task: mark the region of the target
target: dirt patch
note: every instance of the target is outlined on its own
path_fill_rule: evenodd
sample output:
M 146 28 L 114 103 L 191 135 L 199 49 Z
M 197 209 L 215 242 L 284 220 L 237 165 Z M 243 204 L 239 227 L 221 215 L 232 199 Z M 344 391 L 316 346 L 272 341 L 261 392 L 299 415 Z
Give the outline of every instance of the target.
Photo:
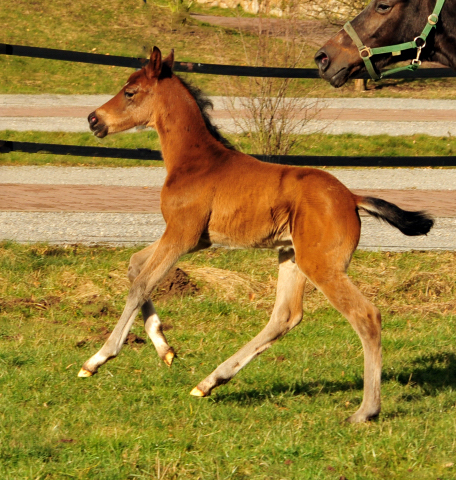
M 219 26 L 224 28 L 256 34 L 268 34 L 277 37 L 285 37 L 289 28 L 289 20 L 275 18 L 241 17 L 222 17 L 210 15 L 198 14 L 192 14 L 191 17 L 197 21 Z M 308 44 L 319 48 L 323 44 L 339 30 L 338 26 L 328 24 L 322 21 L 314 20 L 300 20 L 295 23 L 296 29 L 296 33 Z
M 97 296 L 88 300 L 86 304 L 81 306 L 81 313 L 86 317 L 90 316 L 95 317 L 112 316 L 116 317 L 119 313 L 113 308 L 109 302 L 100 298 Z
M 46 310 L 52 306 L 60 303 L 61 300 L 60 297 L 54 296 L 50 296 L 42 299 L 37 299 L 33 297 L 27 298 L 0 299 L 0 310 L 4 310 L 4 311 L 18 307 L 23 307 L 34 308 L 40 310 Z
M 152 301 L 166 301 L 174 297 L 182 297 L 188 295 L 192 295 L 200 291 L 197 285 L 186 272 L 179 268 L 173 268 L 157 287 L 152 296 Z
M 142 345 L 146 343 L 146 341 L 144 338 L 140 337 L 135 334 L 130 332 L 127 337 L 124 343 L 130 345 L 130 346 L 137 345 Z

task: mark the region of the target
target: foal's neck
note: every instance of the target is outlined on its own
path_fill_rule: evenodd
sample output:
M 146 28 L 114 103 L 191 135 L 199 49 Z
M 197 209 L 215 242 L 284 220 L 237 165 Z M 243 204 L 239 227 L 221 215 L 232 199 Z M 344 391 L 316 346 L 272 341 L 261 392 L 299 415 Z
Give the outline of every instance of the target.
M 161 81 L 157 91 L 157 105 L 155 113 L 155 127 L 159 135 L 164 162 L 168 172 L 173 168 L 179 167 L 193 163 L 201 165 L 210 161 L 209 149 L 213 151 L 213 146 L 225 147 L 211 135 L 206 126 L 201 112 L 194 98 L 176 76 Z

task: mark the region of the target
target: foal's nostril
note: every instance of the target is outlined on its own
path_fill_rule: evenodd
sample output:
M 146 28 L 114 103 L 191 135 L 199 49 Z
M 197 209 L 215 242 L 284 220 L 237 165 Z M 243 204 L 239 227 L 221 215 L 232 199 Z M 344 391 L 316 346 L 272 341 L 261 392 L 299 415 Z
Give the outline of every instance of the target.
M 90 127 L 94 127 L 97 124 L 98 120 L 95 114 L 95 112 L 89 113 L 88 120 Z
M 316 55 L 314 59 L 316 63 L 320 70 L 324 72 L 326 70 L 327 70 L 330 64 L 330 61 L 328 56 L 324 50 L 319 50 Z
M 88 121 L 90 130 L 94 133 L 94 135 L 100 138 L 101 138 L 105 137 L 108 133 L 108 128 L 104 123 L 102 119 L 101 120 L 97 117 L 96 110 L 88 115 Z

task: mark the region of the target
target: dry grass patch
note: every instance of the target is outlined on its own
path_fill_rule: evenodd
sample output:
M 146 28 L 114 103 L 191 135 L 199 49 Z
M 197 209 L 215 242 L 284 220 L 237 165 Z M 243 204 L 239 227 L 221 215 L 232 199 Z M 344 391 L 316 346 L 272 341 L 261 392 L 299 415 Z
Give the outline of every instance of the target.
M 420 252 L 422 262 L 405 266 L 399 265 L 401 254 L 386 254 L 379 266 L 367 267 L 362 263 L 354 266 L 356 281 L 364 295 L 369 298 L 381 309 L 390 314 L 437 315 L 448 314 L 452 315 L 456 314 L 456 291 L 455 273 L 456 255 L 453 251 L 437 254 L 430 252 Z
M 259 279 L 257 274 L 253 273 L 249 274 L 241 272 L 214 267 L 202 267 L 193 265 L 189 262 L 184 262 L 181 266 L 189 275 L 192 278 L 202 286 L 202 292 L 207 294 L 216 293 L 219 299 L 227 302 L 231 302 L 235 301 L 241 304 L 248 303 L 257 310 L 263 310 L 272 311 L 276 294 L 277 278 L 270 273 L 267 278 Z M 308 280 L 305 291 L 304 303 L 306 310 L 315 310 L 323 305 L 327 301 Z
M 362 293 L 381 309 L 382 313 L 421 316 L 456 315 L 456 287 L 455 274 L 456 252 L 435 253 L 431 252 L 420 252 L 421 262 L 412 261 L 409 266 L 403 264 L 404 253 L 382 253 L 380 259 L 376 256 L 373 263 L 355 259 L 350 268 L 349 275 Z M 247 273 L 208 266 L 196 266 L 190 262 L 181 262 L 181 267 L 191 278 L 202 284 L 203 291 L 208 292 L 214 291 L 225 301 L 246 301 L 255 303 L 257 308 L 272 308 L 274 302 L 277 280 L 270 272 L 268 278 L 259 279 L 257 273 Z M 309 312 L 328 307 L 327 299 L 308 280 L 304 298 L 304 309 Z M 265 265 L 271 273 L 272 262 Z
M 271 276 L 266 282 L 262 282 L 245 273 L 213 267 L 197 267 L 188 262 L 184 262 L 180 265 L 188 274 L 198 282 L 202 283 L 205 289 L 215 291 L 226 300 L 229 301 L 247 296 L 249 298 L 253 298 L 257 296 L 269 296 L 275 289 L 276 282 Z

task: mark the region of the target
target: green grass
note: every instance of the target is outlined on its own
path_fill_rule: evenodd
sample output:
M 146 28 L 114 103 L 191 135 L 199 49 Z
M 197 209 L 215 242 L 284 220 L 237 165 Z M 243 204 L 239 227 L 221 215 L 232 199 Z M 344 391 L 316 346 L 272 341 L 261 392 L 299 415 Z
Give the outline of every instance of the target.
M 185 257 L 180 265 L 200 287 L 190 295 L 155 301 L 160 315 L 168 326 L 167 337 L 179 354 L 171 369 L 161 364 L 150 342 L 126 345 L 119 356 L 101 368 L 97 375 L 89 379 L 76 378 L 81 364 L 101 346 L 105 333 L 113 328 L 123 307 L 127 286 L 125 271 L 133 249 L 33 246 L 5 243 L 0 246 L 0 476 L 5 479 L 157 479 L 410 479 L 455 479 L 456 384 L 454 374 L 456 366 L 455 328 L 456 324 L 454 253 L 356 253 L 350 273 L 363 292 L 381 308 L 384 318 L 383 412 L 378 420 L 362 425 L 346 425 L 340 422 L 355 410 L 362 399 L 362 351 L 358 340 L 348 324 L 310 287 L 305 298 L 305 314 L 302 324 L 239 373 L 237 377 L 205 399 L 190 397 L 188 391 L 264 326 L 273 303 L 276 260 L 273 253 L 217 250 Z M 211 272 L 224 272 L 226 281 L 211 281 Z M 140 337 L 146 338 L 139 321 L 133 331 Z
M 386 135 L 366 136 L 352 134 L 336 135 L 315 134 L 303 136 L 300 150 L 292 153 L 297 154 L 331 156 L 359 156 L 361 151 L 363 156 L 438 156 L 455 155 L 456 149 L 456 139 L 452 137 L 434 137 L 423 135 L 392 137 Z M 132 134 L 126 134 L 109 136 L 102 140 L 96 138 L 90 133 L 17 132 L 11 131 L 0 131 L 0 140 L 23 142 L 29 142 L 126 148 L 147 148 L 160 151 L 159 139 L 155 131 L 145 131 Z M 119 167 L 144 165 L 153 166 L 163 166 L 162 161 L 143 161 L 139 160 L 62 156 L 46 154 L 30 154 L 18 152 L 11 152 L 0 156 L 0 165 L 57 165 L 78 166 L 82 165 L 97 166 L 115 166 Z M 237 148 L 247 153 L 258 153 L 253 150 L 248 134 L 241 136 L 227 136 Z
M 326 156 L 416 156 L 437 156 L 454 155 L 456 151 L 456 140 L 452 137 L 436 137 L 420 134 L 409 136 L 373 135 L 369 136 L 353 134 L 341 134 L 337 135 L 327 134 L 313 134 L 301 136 L 300 151 L 292 152 L 296 154 Z M 239 143 L 242 149 L 248 153 L 253 153 L 248 142 L 248 136 L 243 136 L 232 141 Z
M 101 140 L 94 136 L 91 132 L 83 133 L 53 132 L 28 132 L 0 131 L 0 140 L 23 142 L 59 144 L 68 145 L 97 146 L 107 148 L 146 148 L 154 150 L 161 150 L 157 132 L 149 130 L 110 136 Z M 115 166 L 119 167 L 144 165 L 151 166 L 163 166 L 163 161 L 145 161 L 129 159 L 121 159 L 88 157 L 65 155 L 55 155 L 44 153 L 30 154 L 15 151 L 0 155 L 0 165 L 51 165 L 74 166 Z

